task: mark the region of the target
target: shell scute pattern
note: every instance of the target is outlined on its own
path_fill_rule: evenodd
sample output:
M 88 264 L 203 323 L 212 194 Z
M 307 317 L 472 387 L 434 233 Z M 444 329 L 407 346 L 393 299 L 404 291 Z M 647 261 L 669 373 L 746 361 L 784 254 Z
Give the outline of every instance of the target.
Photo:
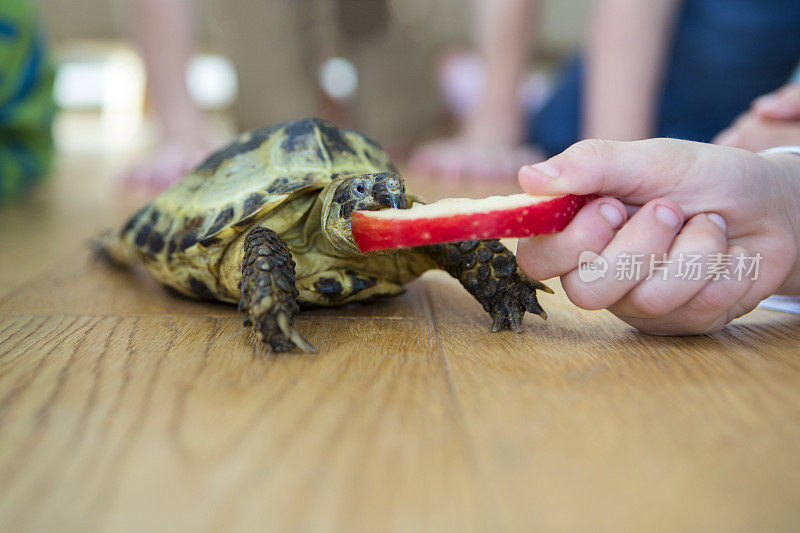
M 291 123 L 285 127 L 285 137 L 281 145 L 281 149 L 287 152 L 293 152 L 299 149 L 306 149 L 310 143 L 315 137 L 315 129 L 313 119 L 307 119 Z
M 321 138 L 322 144 L 328 152 L 329 156 L 332 160 L 343 154 L 350 154 L 355 155 L 356 153 L 351 144 L 346 140 L 341 131 L 330 122 L 322 121 L 318 125 L 318 130 Z
M 198 245 L 205 248 L 220 250 L 269 211 L 276 208 L 295 194 L 321 188 L 341 175 L 392 170 L 392 164 L 388 156 L 377 142 L 354 130 L 340 130 L 328 121 L 311 118 L 263 128 L 245 133 L 222 149 L 211 155 L 190 174 L 131 218 L 122 230 L 122 236 L 144 255 L 152 257 L 163 255 L 167 259 L 176 254 L 186 254 Z
M 219 212 L 211 226 L 206 233 L 206 237 L 210 236 L 216 233 L 229 224 L 233 218 L 236 210 L 232 207 L 228 207 Z
M 243 135 L 222 149 L 212 154 L 197 167 L 195 172 L 212 174 L 225 162 L 230 160 L 239 154 L 249 152 L 261 146 L 281 125 L 274 125 L 254 130 Z
M 261 206 L 265 203 L 266 197 L 264 194 L 258 192 L 254 192 L 247 197 L 243 203 L 242 214 L 245 218 L 246 217 L 251 214 L 255 211 Z
M 133 228 L 137 226 L 140 220 L 148 211 L 150 206 L 146 205 L 138 211 L 132 216 L 130 218 L 122 228 L 121 233 L 124 234 L 130 232 Z
M 376 171 L 388 171 L 398 173 L 387 153 L 379 143 L 361 132 L 354 130 L 341 130 L 351 147 L 357 147 L 358 151 L 358 155 L 362 157 L 372 165 Z

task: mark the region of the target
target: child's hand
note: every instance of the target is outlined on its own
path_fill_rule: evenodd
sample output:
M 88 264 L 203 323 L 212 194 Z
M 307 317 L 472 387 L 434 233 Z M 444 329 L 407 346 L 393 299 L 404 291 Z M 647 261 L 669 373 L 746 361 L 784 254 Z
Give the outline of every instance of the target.
M 763 119 L 778 120 L 800 120 L 800 82 L 790 83 L 775 91 L 757 98 L 753 103 L 752 108 L 753 112 Z
M 659 334 L 698 334 L 716 332 L 731 320 L 753 309 L 761 300 L 774 293 L 800 294 L 800 266 L 798 262 L 798 235 L 800 231 L 800 157 L 790 154 L 758 155 L 738 149 L 675 140 L 657 139 L 633 142 L 583 141 L 541 164 L 520 169 L 519 180 L 524 190 L 531 194 L 595 193 L 607 196 L 586 205 L 563 233 L 520 240 L 517 261 L 525 273 L 538 280 L 561 275 L 563 288 L 574 304 L 586 309 L 608 309 L 625 321 L 644 332 Z M 602 255 L 609 265 L 604 277 L 584 283 L 577 269 L 581 253 L 587 250 Z M 685 276 L 688 266 L 684 261 L 699 254 L 703 256 L 701 276 Z M 734 270 L 740 259 L 751 267 L 760 253 L 758 274 L 735 275 Z M 728 279 L 715 275 L 710 263 L 729 260 Z M 636 256 L 642 261 L 641 275 L 630 279 Z M 653 256 L 661 268 L 648 280 Z
M 756 151 L 760 151 L 774 146 L 791 145 L 800 145 L 800 83 L 791 83 L 774 92 L 760 97 L 754 101 L 750 109 L 739 117 L 731 126 L 724 130 L 714 139 L 713 143 Z
M 748 111 L 736 119 L 734 123 L 714 138 L 713 142 L 717 144 L 750 150 L 756 152 L 775 146 L 800 145 L 800 120 L 775 120 L 763 118 L 753 111 Z

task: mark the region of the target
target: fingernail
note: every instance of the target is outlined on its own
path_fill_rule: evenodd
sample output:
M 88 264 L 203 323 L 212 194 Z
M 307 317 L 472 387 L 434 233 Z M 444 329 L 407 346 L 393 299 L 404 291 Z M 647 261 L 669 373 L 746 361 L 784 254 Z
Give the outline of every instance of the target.
M 713 222 L 719 226 L 725 233 L 727 229 L 727 225 L 725 219 L 721 215 L 714 213 L 709 213 L 708 216 L 711 220 Z
M 668 226 L 673 228 L 677 228 L 680 223 L 680 217 L 675 211 L 670 208 L 663 205 L 658 205 L 655 209 L 655 215 L 658 220 Z
M 613 229 L 617 229 L 621 225 L 623 221 L 623 216 L 617 208 L 610 204 L 604 203 L 599 206 L 599 211 L 602 217 L 610 224 Z
M 558 178 L 561 172 L 554 164 L 549 161 L 545 161 L 528 167 L 539 172 L 543 174 L 552 179 Z

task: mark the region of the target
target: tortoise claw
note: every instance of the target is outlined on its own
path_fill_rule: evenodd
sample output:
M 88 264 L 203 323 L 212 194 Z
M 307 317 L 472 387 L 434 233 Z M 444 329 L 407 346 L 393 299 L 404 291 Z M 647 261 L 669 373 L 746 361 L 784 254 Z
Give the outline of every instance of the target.
M 542 290 L 551 294 L 554 292 L 537 280 L 527 280 L 525 292 L 527 292 L 519 300 L 522 304 L 525 310 L 531 313 L 538 315 L 545 320 L 547 319 L 547 314 L 538 302 L 536 295 L 536 290 Z
M 508 327 L 508 318 L 507 311 L 503 308 L 498 308 L 493 314 L 493 319 L 492 332 L 495 333 Z
M 554 291 L 549 287 L 540 281 L 531 279 L 526 276 L 524 277 L 529 281 L 529 285 L 532 285 L 534 289 L 537 289 L 549 294 L 554 294 Z M 535 295 L 535 291 L 531 291 L 534 293 Z
M 510 327 L 517 333 L 522 333 L 522 324 L 524 316 L 525 310 L 523 306 L 517 301 L 512 301 L 509 306 L 509 317 Z
M 492 318 L 492 332 L 510 328 L 518 333 L 522 331 L 522 322 L 526 311 L 537 314 L 543 318 L 548 317 L 537 302 L 536 291 L 540 290 L 547 293 L 554 293 L 551 289 L 539 281 L 530 279 L 518 268 L 514 255 L 498 241 L 468 241 L 460 243 L 431 246 L 426 248 L 428 254 L 436 261 L 439 266 L 458 279 L 467 290 L 477 299 Z

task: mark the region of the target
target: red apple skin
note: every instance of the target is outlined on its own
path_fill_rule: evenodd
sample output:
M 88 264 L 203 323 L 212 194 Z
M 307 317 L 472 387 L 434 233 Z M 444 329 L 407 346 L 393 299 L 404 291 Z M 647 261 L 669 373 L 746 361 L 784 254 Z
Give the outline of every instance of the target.
M 598 197 L 594 195 L 566 195 L 561 197 L 524 206 L 479 213 L 460 214 L 410 219 L 392 219 L 373 217 L 369 211 L 355 211 L 352 216 L 352 231 L 354 240 L 363 253 L 374 251 L 476 239 L 482 240 L 530 236 L 554 233 L 563 230 L 585 204 Z

